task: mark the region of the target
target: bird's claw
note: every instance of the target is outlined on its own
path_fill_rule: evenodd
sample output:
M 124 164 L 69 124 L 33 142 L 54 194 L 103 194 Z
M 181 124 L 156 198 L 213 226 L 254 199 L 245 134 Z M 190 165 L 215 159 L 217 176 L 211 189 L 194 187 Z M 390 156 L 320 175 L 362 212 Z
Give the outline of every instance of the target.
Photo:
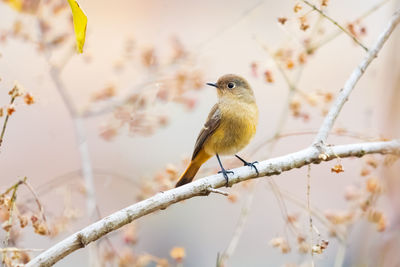
M 255 162 L 250 162 L 252 163 L 248 162 L 244 163 L 244 166 L 251 166 L 249 167 L 254 168 L 257 174 L 257 176 L 259 176 L 259 172 L 256 166 L 254 165 L 260 162 L 256 161 L 253 161 Z
M 226 185 L 227 187 L 229 183 L 229 179 L 228 174 L 234 174 L 234 173 L 233 171 L 229 171 L 228 169 L 228 171 L 224 169 L 223 169 L 217 173 L 222 173 L 226 181 Z

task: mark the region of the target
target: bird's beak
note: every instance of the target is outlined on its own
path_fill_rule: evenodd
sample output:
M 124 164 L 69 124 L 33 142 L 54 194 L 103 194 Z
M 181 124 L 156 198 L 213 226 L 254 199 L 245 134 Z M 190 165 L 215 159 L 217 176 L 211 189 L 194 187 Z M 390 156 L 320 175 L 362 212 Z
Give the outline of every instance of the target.
M 206 83 L 207 85 L 212 86 L 218 88 L 217 84 L 213 83 Z

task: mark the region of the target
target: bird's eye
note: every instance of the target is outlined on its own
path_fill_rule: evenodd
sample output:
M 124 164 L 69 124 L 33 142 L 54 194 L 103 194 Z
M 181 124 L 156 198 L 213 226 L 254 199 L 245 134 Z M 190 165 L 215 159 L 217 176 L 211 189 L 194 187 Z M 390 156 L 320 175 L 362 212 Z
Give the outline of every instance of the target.
M 227 85 L 228 88 L 231 89 L 235 87 L 235 83 L 231 82 L 230 81 Z

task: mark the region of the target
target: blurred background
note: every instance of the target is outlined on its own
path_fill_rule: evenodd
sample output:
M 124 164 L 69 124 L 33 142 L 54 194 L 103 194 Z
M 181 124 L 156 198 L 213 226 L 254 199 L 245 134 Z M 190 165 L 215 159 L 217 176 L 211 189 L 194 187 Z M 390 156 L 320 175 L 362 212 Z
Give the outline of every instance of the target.
M 36 234 L 31 215 L 38 215 L 38 208 L 27 187 L 20 187 L 17 192 L 17 213 L 30 219 L 29 225 L 21 230 L 16 217 L 10 236 L 10 246 L 45 249 L 92 222 L 160 191 L 172 188 L 190 158 L 196 138 L 211 108 L 217 100 L 214 88 L 205 86 L 205 82 L 215 82 L 222 74 L 233 73 L 246 77 L 254 89 L 260 113 L 257 135 L 241 155 L 250 161 L 261 160 L 299 150 L 310 144 L 334 98 L 367 52 L 341 30 L 301 1 L 208 1 L 159 0 L 143 1 L 78 1 L 88 18 L 86 42 L 82 54 L 76 53 L 71 14 L 67 1 L 31 1 L 18 8 L 11 7 L 13 1 L 0 1 L 0 102 L 4 111 L 2 122 L 9 111 L 10 92 L 16 80 L 26 95 L 15 100 L 0 149 L 0 194 L 25 176 L 37 194 L 45 210 L 48 231 L 43 235 Z M 164 258 L 172 266 L 215 266 L 218 258 L 221 266 L 311 266 L 310 244 L 321 245 L 328 239 L 329 245 L 313 257 L 316 266 L 400 266 L 397 252 L 400 245 L 399 220 L 399 163 L 392 157 L 375 155 L 357 159 L 342 159 L 310 166 L 310 200 L 315 228 L 311 238 L 307 205 L 307 167 L 237 185 L 226 190 L 231 196 L 214 195 L 190 199 L 144 217 L 101 240 L 90 248 L 76 251 L 55 266 L 162 266 Z M 398 52 L 400 33 L 397 29 L 359 82 L 338 118 L 328 142 L 332 145 L 399 138 L 400 129 L 399 117 L 400 61 Z M 312 2 L 367 47 L 371 47 L 399 5 L 399 1 L 357 0 L 317 1 Z M 97 211 L 90 217 L 86 208 L 87 190 L 82 174 L 82 157 L 93 174 Z M 218 170 L 217 160 L 213 157 L 201 169 L 197 178 L 214 173 Z M 224 157 L 226 167 L 238 167 L 242 164 L 231 157 Z M 232 255 L 223 256 L 233 239 L 239 238 Z M 26 92 L 33 96 L 35 102 L 28 106 Z M 330 171 L 336 165 L 342 166 L 343 172 Z M 8 232 L 2 229 L 0 235 L 3 241 Z M 93 252 L 98 254 L 97 261 L 93 261 Z M 8 219 L 3 212 L 2 223 Z

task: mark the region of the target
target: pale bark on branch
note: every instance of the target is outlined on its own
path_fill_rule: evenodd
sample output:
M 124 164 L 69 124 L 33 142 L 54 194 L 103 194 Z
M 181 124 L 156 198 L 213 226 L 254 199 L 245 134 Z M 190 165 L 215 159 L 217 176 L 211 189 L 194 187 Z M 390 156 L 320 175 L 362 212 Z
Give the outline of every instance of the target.
M 370 51 L 348 79 L 325 119 L 312 145 L 307 148 L 291 154 L 262 161 L 257 165 L 260 175 L 259 177 L 266 176 L 278 175 L 285 171 L 315 163 L 319 163 L 323 160 L 328 161 L 336 158 L 355 157 L 361 157 L 367 154 L 393 154 L 400 155 L 400 140 L 385 141 L 332 146 L 327 146 L 325 142 L 332 127 L 344 104 L 358 81 L 372 61 L 376 56 L 400 20 L 400 12 L 397 11 Z M 210 188 L 219 188 L 225 186 L 225 179 L 220 173 L 203 178 L 178 188 L 159 193 L 154 196 L 116 212 L 90 225 L 59 242 L 30 261 L 26 266 L 50 266 L 57 262 L 74 251 L 84 247 L 105 235 L 141 217 L 159 210 L 164 209 L 173 204 L 197 196 L 204 196 L 210 194 Z M 230 175 L 229 186 L 257 177 L 256 171 L 248 166 L 234 169 L 234 174 Z
M 225 178 L 220 174 L 216 174 L 200 179 L 181 187 L 158 193 L 154 196 L 116 212 L 79 231 L 60 242 L 44 252 L 30 262 L 25 266 L 50 266 L 74 251 L 80 249 L 97 240 L 108 233 L 117 229 L 141 217 L 159 210 L 164 209 L 177 202 L 197 196 L 204 196 L 209 194 L 208 188 L 217 188 L 225 186 Z M 313 163 L 321 163 L 320 154 L 317 148 L 311 147 L 280 157 L 274 158 L 260 162 L 257 166 L 260 173 L 260 177 L 267 176 L 278 175 L 285 171 L 304 166 Z M 338 158 L 353 157 L 361 157 L 366 154 L 378 153 L 383 154 L 396 154 L 400 155 L 400 140 L 395 140 L 391 141 L 362 143 L 346 145 L 341 145 L 329 147 L 324 155 L 327 161 Z M 235 175 L 230 175 L 229 186 L 257 177 L 254 168 L 244 167 L 233 169 Z

